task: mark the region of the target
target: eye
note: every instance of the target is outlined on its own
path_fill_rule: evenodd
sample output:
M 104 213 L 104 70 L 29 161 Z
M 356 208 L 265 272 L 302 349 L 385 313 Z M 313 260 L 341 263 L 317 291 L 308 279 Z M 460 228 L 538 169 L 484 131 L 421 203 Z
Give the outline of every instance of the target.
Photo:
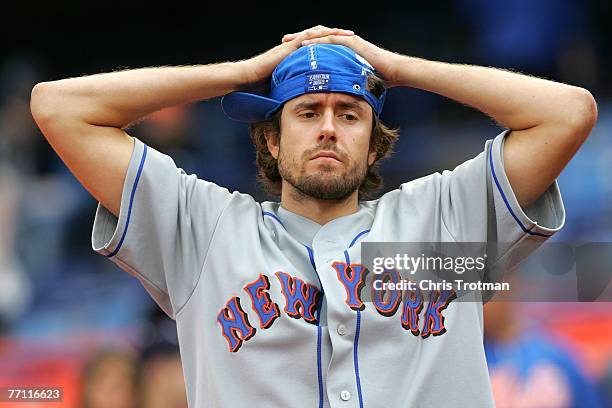
M 344 114 L 343 116 L 349 121 L 354 121 L 358 119 L 355 115 L 349 114 Z
M 313 118 L 316 113 L 314 112 L 306 112 L 301 114 L 298 116 L 303 117 L 308 119 L 309 118 Z

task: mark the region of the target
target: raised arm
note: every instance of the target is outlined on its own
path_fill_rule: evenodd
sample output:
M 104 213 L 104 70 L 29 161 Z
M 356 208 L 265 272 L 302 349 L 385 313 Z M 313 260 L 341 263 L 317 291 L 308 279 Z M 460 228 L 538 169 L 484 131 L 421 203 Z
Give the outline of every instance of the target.
M 37 84 L 32 91 L 31 108 L 33 116 L 47 140 L 70 170 L 86 189 L 107 209 L 118 217 L 124 180 L 133 148 L 133 139 L 122 129 L 149 114 L 165 107 L 213 97 L 232 90 L 239 85 L 242 75 L 234 63 L 206 66 L 146 68 L 81 77 Z
M 495 68 L 445 63 L 405 57 L 401 60 L 398 78 L 401 85 L 410 86 L 434 92 L 475 108 L 487 114 L 503 126 L 512 130 L 504 144 L 504 167 L 509 181 L 521 207 L 526 208 L 538 198 L 555 180 L 586 139 L 594 125 L 597 117 L 596 103 L 589 91 L 581 88 Z
M 502 125 L 512 130 L 504 145 L 504 167 L 510 183 L 520 205 L 525 208 L 535 201 L 554 181 L 585 140 L 596 122 L 597 108 L 593 97 L 586 89 L 494 68 L 438 62 L 397 54 L 378 47 L 357 36 L 336 36 L 307 40 L 311 43 L 335 43 L 349 46 L 366 58 L 387 81 L 388 86 L 403 86 L 421 89 L 439 94 L 482 111 Z M 295 37 L 291 34 L 284 37 L 282 41 L 292 41 Z
M 69 169 L 94 198 L 115 215 L 119 215 L 122 190 L 133 147 L 133 139 L 122 129 L 151 113 L 166 107 L 208 99 L 265 81 L 283 58 L 299 47 L 302 40 L 328 35 L 349 35 L 350 31 L 319 26 L 304 33 L 293 41 L 279 45 L 248 60 L 209 65 L 145 68 L 39 83 L 32 89 L 31 110 L 34 118 L 45 137 Z

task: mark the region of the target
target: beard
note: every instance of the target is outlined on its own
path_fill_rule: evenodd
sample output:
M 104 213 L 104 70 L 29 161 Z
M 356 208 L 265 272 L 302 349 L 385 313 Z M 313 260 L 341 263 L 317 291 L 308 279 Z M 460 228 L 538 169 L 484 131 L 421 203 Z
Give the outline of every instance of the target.
M 361 163 L 349 161 L 347 155 L 339 152 L 335 145 L 327 145 L 304 152 L 301 162 L 295 157 L 284 153 L 283 149 L 279 150 L 278 167 L 280 176 L 306 198 L 335 201 L 340 201 L 346 199 L 358 189 L 366 178 L 367 164 L 365 160 Z M 305 166 L 310 157 L 323 150 L 332 151 L 345 161 L 351 163 L 346 171 L 339 171 L 332 166 L 326 165 L 319 165 L 317 170 L 307 175 Z

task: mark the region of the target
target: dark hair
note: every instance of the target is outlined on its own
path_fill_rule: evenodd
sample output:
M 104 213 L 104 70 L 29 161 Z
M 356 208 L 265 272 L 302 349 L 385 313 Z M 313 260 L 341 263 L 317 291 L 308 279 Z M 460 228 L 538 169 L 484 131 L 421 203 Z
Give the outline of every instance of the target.
M 277 160 L 273 157 L 268 148 L 265 136 L 267 131 L 273 133 L 276 137 L 280 137 L 282 107 L 269 120 L 251 124 L 250 129 L 250 134 L 256 150 L 256 165 L 258 169 L 258 180 L 264 187 L 267 192 L 279 197 L 281 193 L 282 180 L 278 168 Z M 374 162 L 368 169 L 365 178 L 359 188 L 359 200 L 369 198 L 383 186 L 383 179 L 378 170 L 380 162 L 390 156 L 395 142 L 399 136 L 399 129 L 393 129 L 385 126 L 373 111 L 373 118 L 370 142 L 370 148 L 376 150 L 376 157 Z M 378 98 L 384 91 L 384 80 L 374 75 L 368 75 L 366 89 Z

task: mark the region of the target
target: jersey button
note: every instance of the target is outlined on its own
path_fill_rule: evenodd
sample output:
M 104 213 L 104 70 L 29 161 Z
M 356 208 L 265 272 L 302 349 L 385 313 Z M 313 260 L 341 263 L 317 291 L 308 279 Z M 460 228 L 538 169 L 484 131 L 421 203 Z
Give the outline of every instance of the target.
M 349 391 L 345 390 L 342 390 L 340 394 L 340 398 L 344 401 L 346 401 L 350 400 L 351 396 Z
M 345 336 L 343 335 L 347 334 L 347 327 L 341 324 L 337 327 L 337 333 L 341 336 Z

